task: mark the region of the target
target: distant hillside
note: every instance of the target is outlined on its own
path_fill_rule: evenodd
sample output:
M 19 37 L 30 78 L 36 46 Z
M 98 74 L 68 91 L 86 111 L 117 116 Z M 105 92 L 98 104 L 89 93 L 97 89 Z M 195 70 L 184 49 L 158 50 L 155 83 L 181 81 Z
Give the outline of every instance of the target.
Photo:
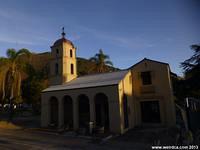
M 36 70 L 40 70 L 46 67 L 47 68 L 49 69 L 49 64 L 51 57 L 50 52 L 46 52 L 42 53 L 37 53 L 39 54 L 33 53 L 33 54 L 30 60 L 30 62 L 34 67 Z M 88 74 L 92 74 L 97 73 L 91 70 L 95 67 L 95 63 L 88 60 L 88 59 L 77 57 L 77 70 L 78 76 L 86 75 Z M 114 67 L 108 66 L 107 65 L 108 69 L 108 73 L 109 72 L 115 71 L 120 69 Z

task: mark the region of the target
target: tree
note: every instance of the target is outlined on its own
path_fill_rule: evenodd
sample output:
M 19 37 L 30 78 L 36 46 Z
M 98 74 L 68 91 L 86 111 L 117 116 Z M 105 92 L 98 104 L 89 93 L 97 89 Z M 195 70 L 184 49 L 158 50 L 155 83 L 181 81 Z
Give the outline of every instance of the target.
M 185 90 L 183 91 L 186 95 L 187 96 L 191 96 L 195 97 L 200 98 L 200 45 L 196 44 L 198 45 L 192 45 L 191 48 L 194 52 L 194 54 L 188 59 L 181 63 L 182 68 L 183 67 L 185 75 L 185 80 L 183 80 L 181 84 L 183 85 Z
M 192 45 L 191 48 L 194 52 L 194 54 L 188 59 L 181 63 L 181 65 L 185 71 L 187 73 L 193 71 L 200 66 L 200 45 Z
M 34 112 L 36 113 L 40 112 L 40 109 L 41 91 L 47 87 L 48 85 L 48 78 L 47 76 L 48 74 L 45 68 L 45 67 L 41 70 L 36 70 L 32 65 L 28 64 L 27 64 L 26 68 L 26 72 L 28 76 L 24 81 L 23 79 L 22 86 L 22 97 L 25 103 L 30 104 L 32 104 Z
M 22 55 L 26 55 L 29 57 L 31 53 L 26 49 L 21 49 L 17 51 L 14 49 L 8 49 L 7 52 L 7 57 L 1 57 L 0 60 L 0 97 L 1 95 L 2 104 L 6 103 L 5 102 L 6 99 L 10 105 L 10 117 L 9 115 L 10 120 L 12 119 L 13 111 L 13 102 L 16 100 L 20 99 L 21 93 L 21 84 L 22 74 L 24 71 L 25 62 L 20 59 L 20 58 Z
M 95 63 L 95 67 L 90 69 L 92 70 L 99 73 L 110 71 L 109 70 L 108 66 L 113 66 L 113 63 L 109 60 L 110 58 L 108 55 L 104 54 L 102 48 L 101 50 L 100 48 L 99 53 L 95 54 L 95 56 L 90 58 L 90 62 L 91 61 Z

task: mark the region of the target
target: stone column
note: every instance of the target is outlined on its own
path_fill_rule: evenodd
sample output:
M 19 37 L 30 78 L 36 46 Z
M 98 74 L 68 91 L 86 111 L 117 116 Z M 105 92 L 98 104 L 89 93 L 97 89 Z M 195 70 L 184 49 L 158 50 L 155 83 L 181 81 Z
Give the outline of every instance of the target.
M 95 107 L 94 100 L 92 96 L 90 96 L 89 99 L 90 113 L 90 118 L 89 129 L 89 133 L 92 134 L 94 128 L 95 120 Z
M 42 106 L 41 111 L 41 127 L 48 127 L 50 120 L 50 116 L 49 112 L 50 114 L 49 108 L 50 110 L 49 105 L 49 98 L 44 94 L 42 94 L 41 99 L 42 99 L 41 104 L 41 108 Z
M 95 122 L 95 106 L 93 97 L 89 97 L 90 109 L 90 122 Z
M 63 128 L 64 126 L 63 127 L 64 123 L 64 110 L 63 101 L 60 97 L 58 100 L 58 120 L 59 124 L 58 122 L 58 128 Z
M 79 128 L 79 124 L 78 119 L 79 118 L 78 113 L 78 102 L 76 98 L 76 97 L 71 98 L 73 99 L 73 126 L 74 130 L 77 130 Z

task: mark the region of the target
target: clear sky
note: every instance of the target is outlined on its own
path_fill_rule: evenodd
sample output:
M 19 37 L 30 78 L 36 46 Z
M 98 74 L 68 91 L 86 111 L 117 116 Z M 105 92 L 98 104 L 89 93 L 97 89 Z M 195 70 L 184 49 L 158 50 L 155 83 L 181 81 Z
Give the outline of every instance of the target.
M 6 0 L 0 2 L 0 55 L 4 56 L 7 49 L 12 48 L 18 49 L 22 48 L 26 48 L 34 52 L 41 52 L 50 51 L 50 47 L 54 41 L 61 37 L 61 28 L 65 26 L 66 37 L 76 45 L 77 49 L 77 55 L 80 57 L 88 58 L 94 55 L 101 47 L 108 56 L 109 54 L 115 66 L 122 69 L 127 68 L 136 63 L 145 57 L 169 63 L 172 71 L 181 75 L 182 71 L 180 67 L 180 63 L 192 55 L 189 45 L 200 43 L 200 0 Z

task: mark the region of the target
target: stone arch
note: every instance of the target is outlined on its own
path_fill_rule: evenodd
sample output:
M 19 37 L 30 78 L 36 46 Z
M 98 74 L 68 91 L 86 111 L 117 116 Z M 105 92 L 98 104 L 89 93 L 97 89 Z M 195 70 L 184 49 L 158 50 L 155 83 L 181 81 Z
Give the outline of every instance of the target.
M 64 126 L 69 129 L 72 129 L 73 127 L 73 102 L 72 98 L 68 95 L 66 95 L 65 97 L 64 95 L 63 101 L 64 115 L 63 114 L 64 118 Z
M 49 106 L 50 110 L 49 108 L 50 114 L 50 123 L 49 121 L 50 125 L 50 126 L 55 127 L 59 126 L 58 125 L 58 99 L 56 97 L 52 96 L 50 99 L 49 103 L 50 107 Z
M 95 111 L 96 125 L 97 129 L 99 127 L 104 127 L 105 132 L 107 130 L 109 130 L 109 108 L 108 97 L 103 93 L 97 93 L 94 98 L 95 104 Z
M 82 94 L 78 96 L 78 110 L 79 114 L 78 112 L 79 116 L 79 127 L 87 128 L 90 121 L 90 107 L 89 98 L 84 94 Z

